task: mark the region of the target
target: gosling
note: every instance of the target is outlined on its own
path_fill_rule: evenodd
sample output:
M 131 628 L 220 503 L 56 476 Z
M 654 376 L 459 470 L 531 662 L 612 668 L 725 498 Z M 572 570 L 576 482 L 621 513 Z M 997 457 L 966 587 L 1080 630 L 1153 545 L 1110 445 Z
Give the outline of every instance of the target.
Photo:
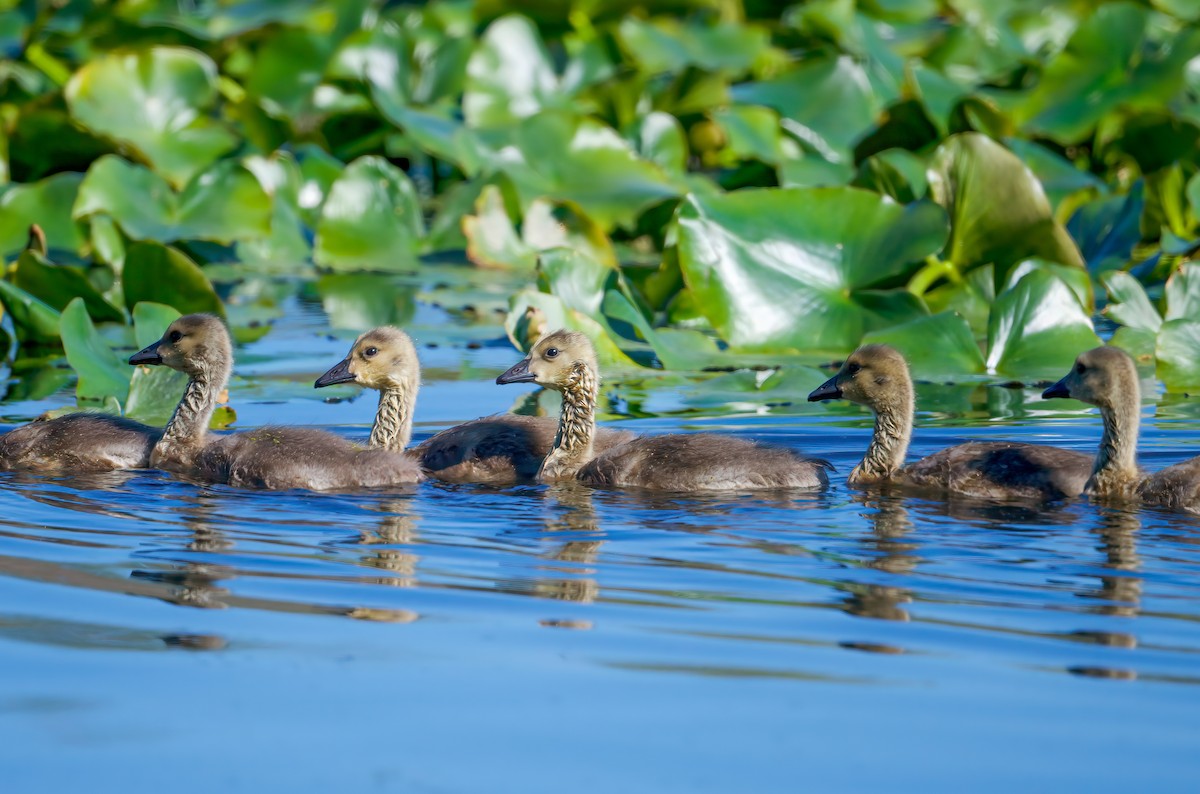
M 208 481 L 247 488 L 335 490 L 414 483 L 424 479 L 418 463 L 408 458 L 385 450 L 359 448 L 337 435 L 314 429 L 270 427 L 208 439 L 207 430 L 221 392 L 225 389 L 232 367 L 232 345 L 228 331 L 218 317 L 196 313 L 179 318 L 169 326 L 161 339 L 130 357 L 130 364 L 167 366 L 189 375 L 185 393 L 150 455 L 150 465 Z
M 407 453 L 415 457 L 426 472 L 442 481 L 502 485 L 532 481 L 553 444 L 558 421 L 550 417 L 534 417 L 508 414 L 481 418 L 441 431 Z M 420 381 L 419 361 L 411 338 L 398 328 L 384 326 L 364 333 L 355 342 L 346 358 L 316 380 L 315 387 L 320 388 L 334 384 L 351 382 L 380 391 L 379 403 L 368 446 L 404 453 L 411 440 L 414 408 Z M 632 432 L 601 428 L 595 437 L 598 449 L 603 450 L 633 438 Z
M 863 459 L 850 473 L 847 484 L 861 489 L 886 483 L 921 491 L 990 499 L 1056 500 L 1076 497 L 1082 492 L 1092 467 L 1089 455 L 1053 447 L 1014 442 L 968 442 L 939 451 L 905 467 L 904 462 L 912 433 L 914 405 L 913 385 L 907 362 L 898 351 L 882 343 L 862 346 L 847 359 L 837 374 L 810 394 L 808 400 L 845 399 L 869 407 L 875 414 L 874 434 Z
M 0 470 L 26 471 L 53 474 L 92 473 L 123 469 L 147 468 L 150 464 L 151 454 L 163 431 L 126 418 L 97 413 L 81 412 L 50 419 L 39 419 L 0 436 Z
M 1141 401 L 1139 382 L 1135 364 L 1128 354 L 1116 347 L 1099 347 L 1085 352 L 1078 356 L 1070 372 L 1042 394 L 1046 398 L 1073 398 L 1097 406 L 1103 422 L 1103 435 L 1085 491 L 1091 497 L 1105 501 L 1136 502 L 1163 508 L 1200 512 L 1200 456 L 1168 467 L 1150 476 L 1144 476 L 1135 463 Z
M 595 448 L 595 411 L 599 386 L 599 371 L 593 344 L 583 334 L 561 330 L 544 335 L 532 348 L 529 355 L 497 378 L 497 384 L 532 382 L 562 392 L 562 407 L 555 439 L 538 472 L 536 480 L 546 483 L 575 480 L 601 487 L 632 487 L 676 492 L 778 489 L 782 488 L 816 490 L 828 487 L 827 471 L 833 468 L 827 461 L 805 457 L 789 449 L 716 434 L 678 434 L 635 438 L 598 454 Z

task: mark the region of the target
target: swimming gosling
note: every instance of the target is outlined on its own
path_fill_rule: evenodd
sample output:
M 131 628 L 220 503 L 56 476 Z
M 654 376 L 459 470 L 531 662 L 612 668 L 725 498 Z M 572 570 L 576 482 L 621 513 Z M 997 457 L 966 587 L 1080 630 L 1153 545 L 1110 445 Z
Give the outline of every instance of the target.
M 439 432 L 408 453 L 415 457 L 429 474 L 443 481 L 504 485 L 533 480 L 553 444 L 557 426 L 557 419 L 506 414 L 473 420 Z M 315 388 L 349 382 L 380 391 L 379 404 L 368 445 L 403 453 L 411 440 L 414 408 L 420 381 L 419 361 L 412 339 L 400 329 L 385 326 L 373 329 L 358 337 L 346 358 L 315 381 Z M 596 446 L 602 450 L 633 438 L 634 433 L 601 428 L 596 434 Z
M 1128 354 L 1116 347 L 1098 347 L 1080 354 L 1069 373 L 1043 393 L 1044 398 L 1070 397 L 1099 407 L 1104 429 L 1099 448 L 1085 491 L 1089 496 L 1108 501 L 1137 501 L 1154 506 L 1200 512 L 1200 456 L 1178 463 L 1149 476 L 1143 475 L 1135 462 L 1141 401 L 1139 381 L 1135 364 Z
M 0 437 L 0 470 L 26 471 L 57 474 L 88 473 L 125 469 L 147 468 L 150 464 L 151 452 L 164 431 L 126 418 L 97 413 L 81 412 L 50 419 L 39 419 L 12 430 Z
M 632 487 L 669 491 L 715 491 L 789 488 L 815 490 L 827 488 L 829 462 L 803 456 L 793 450 L 715 434 L 680 434 L 638 437 L 597 454 L 595 447 L 595 410 L 598 396 L 599 372 L 593 344 L 584 334 L 561 330 L 544 335 L 533 347 L 527 357 L 497 378 L 499 384 L 530 382 L 562 392 L 562 406 L 556 437 L 536 477 L 539 482 L 578 480 L 594 486 Z
M 335 490 L 413 483 L 424 478 L 417 462 L 386 450 L 359 448 L 339 436 L 319 430 L 287 427 L 268 427 L 209 439 L 206 433 L 219 396 L 225 388 L 232 368 L 232 342 L 223 322 L 213 315 L 191 314 L 173 321 L 161 339 L 129 358 L 131 364 L 162 365 L 187 373 L 189 380 L 183 396 L 152 453 L 151 465 L 208 481 L 249 488 Z
M 887 345 L 871 344 L 858 348 L 843 364 L 838 373 L 808 395 L 809 401 L 844 399 L 869 407 L 875 414 L 874 434 L 862 461 L 851 472 L 847 484 L 862 488 L 887 483 L 918 490 L 982 498 L 1057 500 L 1079 496 L 1092 469 L 1089 455 L 1053 447 L 1015 442 L 970 442 L 947 448 L 907 466 L 903 466 L 912 433 L 914 409 L 914 390 L 907 362 L 899 352 Z

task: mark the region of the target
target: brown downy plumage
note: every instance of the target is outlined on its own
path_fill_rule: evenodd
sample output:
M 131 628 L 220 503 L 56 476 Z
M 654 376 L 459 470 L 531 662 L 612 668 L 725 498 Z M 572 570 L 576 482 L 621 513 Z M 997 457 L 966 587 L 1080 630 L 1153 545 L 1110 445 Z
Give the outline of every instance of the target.
M 153 451 L 150 464 L 208 481 L 243 487 L 271 489 L 304 488 L 314 490 L 338 490 L 419 482 L 423 477 L 418 465 L 408 458 L 380 449 L 363 449 L 334 434 L 308 428 L 272 427 L 211 438 L 206 433 L 219 396 L 227 384 L 232 365 L 232 345 L 227 329 L 217 317 L 195 313 L 173 321 L 161 339 L 131 357 L 130 364 L 166 365 L 190 376 L 185 393 Z
M 1155 506 L 1200 512 L 1200 457 L 1181 462 L 1148 476 L 1142 475 L 1135 461 L 1141 402 L 1139 380 L 1134 362 L 1124 351 L 1114 347 L 1099 347 L 1080 354 L 1070 372 L 1042 394 L 1045 398 L 1070 397 L 1096 406 L 1100 409 L 1104 430 L 1092 471 L 1085 490 L 1088 495 L 1104 501 L 1136 501 Z
M 556 431 L 556 420 L 548 417 L 501 415 L 473 420 L 438 433 L 408 453 L 415 457 L 429 474 L 442 480 L 500 485 L 533 480 L 552 446 Z M 320 377 L 314 385 L 319 388 L 336 383 L 351 382 L 380 391 L 379 406 L 369 442 L 370 446 L 402 453 L 411 440 L 413 415 L 420 379 L 419 361 L 411 339 L 400 329 L 381 326 L 360 336 L 345 359 Z M 626 431 L 603 429 L 598 432 L 596 442 L 603 449 L 633 438 L 633 434 Z
M 870 407 L 875 414 L 874 434 L 862 461 L 851 472 L 847 483 L 858 488 L 889 483 L 918 490 L 985 498 L 1052 499 L 1071 498 L 1080 495 L 1091 471 L 1091 459 L 1084 454 L 1047 446 L 1013 442 L 970 442 L 950 447 L 904 467 L 904 462 L 912 432 L 914 404 L 913 386 L 907 363 L 900 353 L 887 345 L 873 344 L 860 347 L 846 361 L 836 375 L 809 395 L 809 401 L 842 398 Z
M 793 450 L 715 434 L 685 434 L 639 437 L 600 452 L 595 446 L 595 411 L 599 386 L 598 366 L 592 342 L 582 334 L 559 330 L 542 337 L 531 350 L 529 356 L 497 378 L 497 383 L 534 382 L 562 393 L 563 404 L 555 440 L 536 478 L 542 482 L 577 480 L 596 486 L 633 487 L 672 491 L 749 490 L 779 488 L 823 489 L 828 485 L 827 469 L 833 468 L 826 461 L 804 457 Z

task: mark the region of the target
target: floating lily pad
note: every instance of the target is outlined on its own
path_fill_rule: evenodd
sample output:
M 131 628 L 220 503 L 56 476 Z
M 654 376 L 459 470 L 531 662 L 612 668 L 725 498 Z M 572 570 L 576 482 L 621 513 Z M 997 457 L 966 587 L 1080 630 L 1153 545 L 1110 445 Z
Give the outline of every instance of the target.
M 1171 319 L 1163 323 L 1156 340 L 1156 373 L 1169 391 L 1185 391 L 1194 392 L 1200 389 L 1200 319 Z
M 944 312 L 928 317 L 922 317 L 888 329 L 869 333 L 862 340 L 863 344 L 880 343 L 889 345 L 900 351 L 908 361 L 913 375 L 920 378 L 944 378 L 985 372 L 986 363 L 970 327 L 963 317 L 953 312 Z
M 93 131 L 135 147 L 170 182 L 179 188 L 238 143 L 235 136 L 207 113 L 217 98 L 217 67 L 207 55 L 189 48 L 160 46 L 134 52 L 116 52 L 98 56 L 83 66 L 68 82 L 63 92 L 73 118 Z
M 19 258 L 13 280 L 15 285 L 59 311 L 63 310 L 73 298 L 82 298 L 90 315 L 97 321 L 125 322 L 125 312 L 107 300 L 91 282 L 82 268 L 53 264 L 41 254 L 31 250 L 25 250 Z
M 313 257 L 318 266 L 336 270 L 365 270 L 384 271 L 411 270 L 416 266 L 419 242 L 424 233 L 424 224 L 415 188 L 406 174 L 379 156 L 367 156 L 353 161 L 332 186 L 322 208 L 321 219 L 317 226 Z
M 724 71 L 735 75 L 747 72 L 770 44 L 766 29 L 752 25 L 721 24 L 710 26 L 694 23 L 683 23 L 668 17 L 660 17 L 646 22 L 629 15 L 621 21 L 618 30 L 618 40 L 633 61 L 644 71 L 651 74 L 666 72 L 675 73 L 692 66 L 711 71 Z
M 122 403 L 127 399 L 129 388 L 129 368 L 113 352 L 96 329 L 81 298 L 76 298 L 69 303 L 62 313 L 60 326 L 63 346 L 69 363 L 78 375 L 76 393 L 79 400 L 103 400 L 111 396 Z
M 1089 313 L 1082 308 L 1074 291 L 1057 276 L 1042 270 L 1036 270 L 1024 276 L 1013 288 L 998 296 L 990 314 L 987 365 L 989 372 L 1013 377 L 1053 379 L 1069 368 L 1078 354 L 1102 343 L 1094 331 Z
M 1164 320 L 1169 321 L 1180 319 L 1200 320 L 1200 264 L 1184 264 L 1167 281 L 1164 294 L 1166 305 Z M 1200 359 L 1200 348 L 1196 356 Z
M 1128 328 L 1147 331 L 1156 334 L 1162 325 L 1162 317 L 1152 303 L 1141 284 L 1132 276 L 1122 271 L 1114 271 L 1103 275 L 1102 280 L 1108 292 L 1109 302 L 1103 313 L 1114 321 Z
M 123 275 L 124 305 L 134 306 L 143 301 L 170 305 L 183 314 L 202 312 L 225 316 L 224 306 L 203 271 L 183 253 L 174 248 L 151 242 L 140 242 L 128 249 Z
M 496 185 L 486 185 L 476 201 L 474 214 L 462 217 L 463 232 L 467 239 L 466 253 L 471 262 L 484 267 L 500 267 L 521 270 L 532 270 L 537 264 L 537 252 L 521 239 L 508 214 L 501 191 Z
M 739 351 L 818 350 L 843 353 L 853 349 L 867 331 L 878 324 L 879 313 L 891 313 L 896 303 L 868 293 L 873 288 L 885 285 L 912 271 L 913 264 L 940 250 L 948 234 L 946 216 L 938 206 L 925 202 L 902 206 L 871 192 L 850 188 L 747 190 L 713 197 L 688 196 L 679 210 L 679 259 L 684 278 L 706 316 L 721 336 Z M 917 308 L 902 319 L 913 319 L 922 312 Z
M 9 186 L 0 196 L 0 256 L 9 255 L 22 249 L 25 245 L 31 224 L 37 224 L 44 230 L 49 247 L 76 252 L 83 246 L 84 238 L 71 216 L 70 208 L 74 201 L 83 176 L 75 173 L 61 173 L 33 183 Z
M 467 64 L 467 78 L 462 102 L 463 116 L 471 126 L 486 128 L 504 127 L 549 108 L 564 107 L 566 98 L 562 93 L 559 79 L 537 27 L 528 18 L 518 15 L 508 15 L 495 20 L 486 30 Z

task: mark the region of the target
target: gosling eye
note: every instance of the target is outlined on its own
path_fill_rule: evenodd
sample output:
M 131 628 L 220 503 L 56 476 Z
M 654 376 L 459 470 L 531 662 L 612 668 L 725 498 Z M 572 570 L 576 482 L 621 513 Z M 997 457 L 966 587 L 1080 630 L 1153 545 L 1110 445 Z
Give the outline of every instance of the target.
M 853 376 L 858 373 L 861 369 L 861 365 L 857 363 L 850 363 L 847 367 L 847 373 Z
M 369 358 L 375 356 L 378 352 L 378 348 L 374 346 L 367 348 L 364 352 L 364 356 Z
M 545 358 L 550 359 L 557 357 L 560 351 L 554 347 L 550 347 L 543 354 Z
M 1076 374 L 1084 374 L 1086 370 L 1085 365 L 1081 363 L 1077 363 L 1075 368 Z
M 183 335 L 181 331 L 177 330 L 172 330 L 168 336 L 168 340 L 172 343 L 176 343 L 181 340 Z

